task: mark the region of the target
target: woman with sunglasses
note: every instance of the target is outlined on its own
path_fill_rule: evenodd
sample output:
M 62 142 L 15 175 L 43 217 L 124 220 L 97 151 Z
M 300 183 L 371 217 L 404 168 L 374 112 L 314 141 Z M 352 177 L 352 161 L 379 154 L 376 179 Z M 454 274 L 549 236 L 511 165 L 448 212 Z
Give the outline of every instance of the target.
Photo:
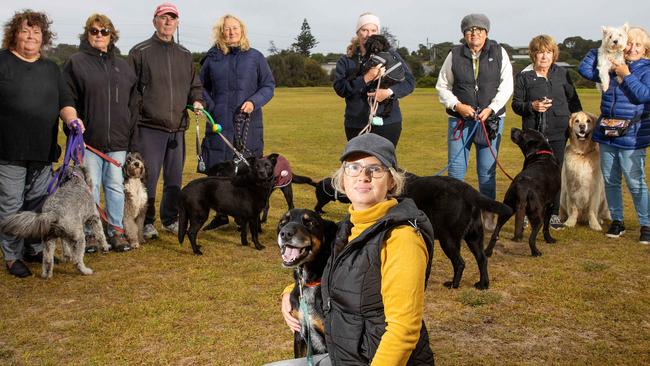
M 321 287 L 325 317 L 325 335 L 329 354 L 325 356 L 318 355 L 318 365 L 433 365 L 433 357 L 423 316 L 425 287 L 430 270 L 433 247 L 433 229 L 425 214 L 418 209 L 410 198 L 396 199 L 404 188 L 405 176 L 397 167 L 394 144 L 377 134 L 368 133 L 353 138 L 348 142 L 340 159 L 342 164 L 333 176 L 333 185 L 350 199 L 349 215 L 340 223 L 337 238 L 332 245 L 332 254 L 324 271 Z M 290 314 L 289 287 L 282 297 L 282 313 L 289 327 L 294 331 L 300 331 L 300 322 Z M 280 365 L 304 364 L 304 361 L 294 360 L 275 364 Z
M 123 232 L 123 216 L 124 198 L 122 170 L 107 158 L 117 161 L 120 165 L 124 163 L 132 129 L 129 107 L 129 97 L 136 81 L 136 76 L 125 60 L 117 56 L 115 44 L 120 37 L 111 20 L 104 14 L 92 14 L 86 21 L 83 32 L 80 36 L 80 51 L 72 55 L 64 67 L 63 76 L 69 91 L 74 100 L 78 117 L 84 121 L 86 128 L 83 136 L 85 144 L 97 150 L 92 151 L 87 146 L 84 157 L 84 165 L 88 168 L 93 184 L 93 194 L 96 202 L 99 203 L 100 187 L 104 188 L 106 211 L 108 219 L 108 237 L 109 243 L 115 251 L 122 252 L 130 249 Z M 87 237 L 87 252 L 97 251 L 93 238 Z

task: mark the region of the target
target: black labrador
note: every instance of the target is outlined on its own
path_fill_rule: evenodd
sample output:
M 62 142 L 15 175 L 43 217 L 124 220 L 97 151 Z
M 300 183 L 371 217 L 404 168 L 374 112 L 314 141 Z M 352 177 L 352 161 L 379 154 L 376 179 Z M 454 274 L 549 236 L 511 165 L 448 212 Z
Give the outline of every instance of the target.
M 529 239 L 529 244 L 532 256 L 540 256 L 543 254 L 536 248 L 536 237 L 542 225 L 544 238 L 547 243 L 554 243 L 555 239 L 550 236 L 549 225 L 554 206 L 554 198 L 560 190 L 561 182 L 561 175 L 560 168 L 554 156 L 550 146 L 543 134 L 535 130 L 529 129 L 521 130 L 514 127 L 511 131 L 511 139 L 521 150 L 525 157 L 522 171 L 514 178 L 507 191 L 504 198 L 504 203 L 510 207 L 515 213 L 515 228 L 514 241 L 521 241 L 523 237 L 524 216 L 527 216 L 530 222 L 531 232 Z M 486 251 L 486 256 L 491 256 L 494 247 L 498 239 L 501 228 L 513 214 L 500 214 L 495 228 Z

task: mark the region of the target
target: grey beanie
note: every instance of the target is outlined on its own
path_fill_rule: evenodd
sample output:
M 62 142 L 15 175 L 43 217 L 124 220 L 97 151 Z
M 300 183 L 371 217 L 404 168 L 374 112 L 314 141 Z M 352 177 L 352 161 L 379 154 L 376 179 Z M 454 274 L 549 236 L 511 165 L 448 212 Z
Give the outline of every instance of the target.
M 482 28 L 489 32 L 490 30 L 490 22 L 488 18 L 485 14 L 469 14 L 464 17 L 461 22 L 461 32 L 464 34 L 469 28 L 474 27 Z
M 374 133 L 365 133 L 365 134 L 352 138 L 346 145 L 343 153 L 339 159 L 343 161 L 352 154 L 357 153 L 364 153 L 375 157 L 385 166 L 395 168 L 397 167 L 397 162 L 395 154 L 395 147 L 392 142 L 385 138 Z

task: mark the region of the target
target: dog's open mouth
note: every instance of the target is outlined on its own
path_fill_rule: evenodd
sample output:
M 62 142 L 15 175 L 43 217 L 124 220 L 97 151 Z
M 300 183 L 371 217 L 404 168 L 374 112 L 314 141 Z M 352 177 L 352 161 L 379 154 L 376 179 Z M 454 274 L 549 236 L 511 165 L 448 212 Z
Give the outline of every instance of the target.
M 297 264 L 301 261 L 311 253 L 311 245 L 299 248 L 290 245 L 286 245 L 282 248 L 282 252 L 283 264 L 286 266 L 292 266 Z
M 584 130 L 580 130 L 575 133 L 578 140 L 586 140 L 589 136 L 590 133 L 588 131 Z

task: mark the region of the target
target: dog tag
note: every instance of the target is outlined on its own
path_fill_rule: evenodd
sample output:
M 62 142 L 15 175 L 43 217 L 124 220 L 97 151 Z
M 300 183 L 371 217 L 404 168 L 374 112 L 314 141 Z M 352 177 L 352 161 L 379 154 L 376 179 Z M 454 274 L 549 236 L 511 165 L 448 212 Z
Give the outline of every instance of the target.
M 372 120 L 371 124 L 377 126 L 383 126 L 383 118 L 378 116 L 374 116 Z

